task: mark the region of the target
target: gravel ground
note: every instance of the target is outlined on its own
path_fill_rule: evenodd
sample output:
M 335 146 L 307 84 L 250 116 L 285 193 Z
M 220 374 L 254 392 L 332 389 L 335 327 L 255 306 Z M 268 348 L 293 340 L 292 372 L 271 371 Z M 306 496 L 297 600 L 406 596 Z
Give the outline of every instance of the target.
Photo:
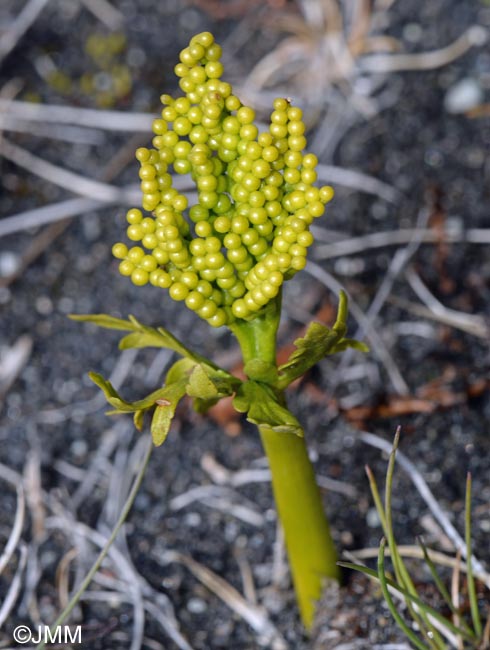
M 457 530 L 463 531 L 465 476 L 471 470 L 474 482 L 474 552 L 482 562 L 490 563 L 489 349 L 490 283 L 489 231 L 490 55 L 481 33 L 490 27 L 490 7 L 486 1 L 377 2 L 373 49 L 396 48 L 384 57 L 441 49 L 471 29 L 476 45 L 438 68 L 371 72 L 368 55 L 360 55 L 348 76 L 316 95 L 304 70 L 281 85 L 306 108 L 311 124 L 310 141 L 335 188 L 336 197 L 318 228 L 312 266 L 287 286 L 280 342 L 287 345 L 315 315 L 333 315 L 335 279 L 352 295 L 350 333 L 368 339 L 372 352 L 327 360 L 290 393 L 290 405 L 309 434 L 311 452 L 322 486 L 334 536 L 341 551 L 377 546 L 381 533 L 363 469 L 368 462 L 382 485 L 387 458 L 360 438 L 364 429 L 389 442 L 399 424 L 402 428 L 401 451 L 414 463 Z M 124 380 L 123 394 L 137 398 L 161 384 L 170 356 L 152 351 L 119 353 L 116 334 L 70 321 L 66 314 L 106 312 L 123 318 L 130 312 L 147 324 L 163 324 L 196 349 L 234 368 L 237 346 L 225 332 L 212 330 L 157 289 L 135 287 L 119 275 L 109 249 L 122 235 L 125 207 L 98 205 L 61 224 L 21 229 L 0 239 L 0 303 L 3 313 L 0 346 L 0 550 L 11 536 L 22 487 L 28 504 L 14 552 L 0 576 L 0 597 L 4 607 L 13 599 L 0 633 L 0 647 L 10 647 L 15 626 L 53 622 L 71 588 L 87 573 L 101 539 L 110 535 L 144 452 L 145 440 L 124 420 L 108 420 L 103 401 L 86 375 L 89 369 Z M 278 648 L 305 649 L 403 648 L 404 639 L 391 620 L 377 588 L 349 573 L 339 594 L 329 593 L 321 604 L 317 628 L 311 640 L 303 637 L 285 564 L 269 483 L 263 480 L 265 461 L 256 431 L 245 422 L 230 421 L 222 412 L 204 420 L 182 405 L 166 444 L 154 451 L 125 530 L 70 621 L 83 626 L 83 641 L 95 650 L 142 647 L 151 649 Z M 172 67 L 192 33 L 210 28 L 224 47 L 230 76 L 241 86 L 251 69 L 285 39 L 279 19 L 290 13 L 301 16 L 296 2 L 229 3 L 126 0 L 112 4 L 58 0 L 49 1 L 12 51 L 2 58 L 9 27 L 25 3 L 3 0 L 0 7 L 0 69 L 2 98 L 126 112 L 155 112 L 160 93 L 175 90 Z M 84 193 L 78 179 L 69 190 L 34 174 L 32 158 L 23 169 L 12 143 L 61 168 L 121 186 L 136 182 L 135 147 L 148 141 L 148 133 L 118 133 L 77 126 L 30 124 L 20 119 L 6 122 L 1 162 L 0 231 L 7 218 Z M 407 474 L 398 467 L 392 500 L 398 541 L 411 545 L 421 533 L 429 545 L 454 553 Z M 219 576 L 245 598 L 254 616 L 274 626 L 260 630 L 231 609 L 235 601 L 220 583 L 212 589 L 202 567 Z M 253 469 L 255 481 L 236 487 L 216 484 L 220 466 L 233 473 Z M 358 333 L 356 305 L 372 324 Z M 380 246 L 363 239 L 356 250 L 354 238 L 374 234 L 383 238 Z M 314 53 L 320 35 L 308 28 L 306 42 Z M 416 568 L 417 582 L 430 593 L 427 574 Z M 357 3 L 342 2 L 346 22 Z M 140 608 L 147 603 L 146 622 L 140 629 Z

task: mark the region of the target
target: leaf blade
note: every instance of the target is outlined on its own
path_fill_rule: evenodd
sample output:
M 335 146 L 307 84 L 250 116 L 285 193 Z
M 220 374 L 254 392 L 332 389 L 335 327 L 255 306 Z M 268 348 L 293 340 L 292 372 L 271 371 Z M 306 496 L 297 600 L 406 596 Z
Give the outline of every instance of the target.
M 294 341 L 295 349 L 291 354 L 287 362 L 279 367 L 279 374 L 278 387 L 284 389 L 293 381 L 302 375 L 319 361 L 326 356 L 352 348 L 362 351 L 368 351 L 367 346 L 362 342 L 344 337 L 347 330 L 347 317 L 348 305 L 346 293 L 342 290 L 339 295 L 339 303 L 336 321 L 331 329 L 315 321 L 309 325 L 304 336 Z
M 233 402 L 235 408 L 240 412 L 247 412 L 246 416 L 248 421 L 259 426 L 266 426 L 280 433 L 288 433 L 303 437 L 304 433 L 302 428 L 299 422 L 289 410 L 280 404 L 272 388 L 264 384 L 250 380 L 244 383 L 238 388 L 236 396 Z
M 88 322 L 103 328 L 124 331 L 131 331 L 135 329 L 135 326 L 128 320 L 122 319 L 108 315 L 108 314 L 101 313 L 99 314 L 69 314 L 68 316 L 71 320 L 79 322 Z
M 162 391 L 162 395 L 155 409 L 152 420 L 150 429 L 153 441 L 156 446 L 161 446 L 167 437 L 174 417 L 177 406 L 186 393 L 187 378 L 184 378 L 176 382 L 166 385 Z

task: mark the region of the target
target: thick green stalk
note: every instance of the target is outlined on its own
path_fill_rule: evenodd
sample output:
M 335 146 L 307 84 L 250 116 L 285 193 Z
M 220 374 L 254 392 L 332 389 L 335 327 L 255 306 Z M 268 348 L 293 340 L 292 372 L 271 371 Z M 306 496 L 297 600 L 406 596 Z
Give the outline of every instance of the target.
M 310 628 L 313 622 L 315 610 L 315 602 L 320 598 L 322 589 L 327 578 L 339 580 L 339 568 L 336 564 L 337 556 L 311 462 L 308 456 L 305 439 L 293 434 L 279 433 L 263 425 L 259 429 L 263 445 L 268 458 L 272 476 L 272 484 L 278 514 L 284 530 L 291 571 L 302 620 L 306 627 Z
M 242 353 L 243 360 L 245 364 L 254 359 L 258 359 L 269 364 L 276 365 L 276 337 L 280 318 L 281 306 L 281 294 L 279 293 L 277 297 L 269 302 L 262 312 L 251 321 L 238 320 L 231 324 L 230 328 L 239 342 Z
M 305 439 L 294 434 L 278 432 L 265 425 L 259 425 L 259 431 L 271 470 L 273 491 L 279 518 L 283 527 L 291 571 L 302 620 L 306 627 L 310 628 L 313 622 L 316 602 L 320 597 L 326 578 L 339 580 L 340 575 L 337 563 L 337 556 L 312 465 L 308 455 Z M 280 296 L 259 317 L 251 321 L 239 321 L 231 327 L 241 347 L 245 368 L 250 361 L 258 359 L 276 367 L 276 337 L 280 311 Z M 275 391 L 279 403 L 286 405 L 284 392 L 269 384 Z

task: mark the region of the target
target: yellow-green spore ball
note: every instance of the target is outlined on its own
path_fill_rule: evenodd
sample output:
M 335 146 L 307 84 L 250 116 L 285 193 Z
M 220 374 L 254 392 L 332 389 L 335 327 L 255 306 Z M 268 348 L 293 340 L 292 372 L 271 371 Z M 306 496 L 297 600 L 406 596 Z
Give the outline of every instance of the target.
M 328 186 L 324 186 L 320 188 L 319 197 L 321 202 L 325 204 L 329 202 L 333 199 L 334 195 L 334 191 L 332 187 Z
M 123 260 L 119 265 L 119 270 L 120 274 L 127 277 L 131 275 L 135 268 L 134 264 L 128 260 Z
M 125 259 L 128 253 L 128 247 L 123 243 L 116 243 L 112 248 L 112 253 L 114 257 L 121 260 Z
M 212 317 L 208 319 L 208 322 L 211 326 L 216 328 L 221 327 L 229 323 L 226 313 L 223 309 L 217 309 L 216 313 Z
M 142 286 L 146 285 L 149 281 L 149 273 L 143 269 L 139 268 L 135 268 L 131 275 L 131 281 L 137 286 Z

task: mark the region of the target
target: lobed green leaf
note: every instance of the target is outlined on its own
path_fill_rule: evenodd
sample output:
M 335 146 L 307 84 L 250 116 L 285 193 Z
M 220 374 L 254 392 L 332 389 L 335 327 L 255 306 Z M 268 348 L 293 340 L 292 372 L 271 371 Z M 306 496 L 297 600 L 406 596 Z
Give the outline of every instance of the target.
M 252 380 L 261 382 L 272 385 L 276 384 L 278 377 L 278 371 L 275 365 L 257 358 L 253 358 L 245 364 L 244 369 L 245 374 Z
M 339 297 L 339 303 L 336 321 L 332 329 L 316 322 L 310 324 L 304 337 L 293 341 L 296 348 L 292 353 L 286 363 L 279 367 L 279 380 L 278 384 L 280 388 L 285 388 L 293 381 L 302 375 L 324 357 L 339 352 L 344 351 L 348 348 L 353 348 L 360 351 L 367 352 L 368 348 L 364 343 L 352 339 L 344 338 L 347 328 L 347 295 L 341 290 Z
M 160 446 L 166 439 L 179 401 L 183 398 L 186 393 L 187 379 L 184 378 L 176 382 L 168 384 L 163 388 L 152 418 L 151 427 L 151 434 L 155 446 Z
M 127 320 L 116 318 L 106 314 L 94 314 L 92 315 L 69 315 L 72 320 L 84 322 L 89 322 L 104 328 L 130 332 L 131 333 L 122 338 L 119 344 L 120 349 L 142 348 L 149 347 L 164 348 L 172 350 L 181 356 L 190 359 L 196 363 L 201 363 L 206 365 L 229 376 L 231 376 L 208 359 L 194 352 L 188 348 L 172 334 L 163 327 L 153 328 L 142 324 L 131 314 Z
M 166 387 L 161 388 L 151 393 L 143 399 L 132 402 L 123 399 L 109 381 L 104 379 L 100 374 L 94 372 L 90 372 L 89 377 L 103 392 L 108 403 L 116 409 L 109 414 L 121 413 L 135 413 L 142 410 L 146 410 L 155 405 L 160 398 L 164 397 L 164 392 Z M 140 420 L 141 416 L 138 416 L 138 421 Z
M 189 380 L 186 387 L 186 391 L 189 396 L 195 398 L 199 398 L 207 400 L 216 398 L 219 394 L 219 391 L 201 364 L 196 364 L 193 369 L 189 377 Z
M 277 432 L 294 434 L 300 437 L 304 435 L 303 429 L 298 421 L 290 411 L 279 403 L 276 395 L 272 388 L 264 384 L 250 380 L 241 384 L 234 399 L 233 404 L 237 411 L 247 413 L 247 420 L 259 426 L 266 426 Z
M 105 314 L 90 314 L 86 315 L 82 314 L 70 314 L 68 317 L 72 320 L 80 322 L 89 322 L 103 328 L 126 331 L 130 331 L 134 329 L 134 325 L 128 320 L 118 318 Z

